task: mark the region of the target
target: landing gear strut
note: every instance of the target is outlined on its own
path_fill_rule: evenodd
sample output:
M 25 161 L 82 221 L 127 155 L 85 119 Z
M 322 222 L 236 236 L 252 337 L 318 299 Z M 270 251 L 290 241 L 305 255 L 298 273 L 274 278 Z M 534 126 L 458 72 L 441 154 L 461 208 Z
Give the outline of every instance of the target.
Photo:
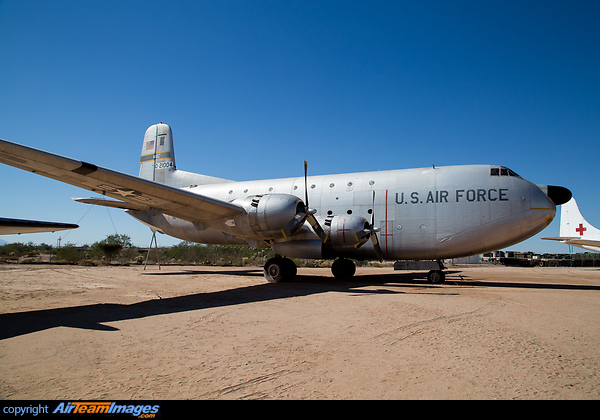
M 297 273 L 297 268 L 294 262 L 290 259 L 283 257 L 277 256 L 267 261 L 264 267 L 264 275 L 268 282 L 273 283 L 290 281 L 293 280 Z

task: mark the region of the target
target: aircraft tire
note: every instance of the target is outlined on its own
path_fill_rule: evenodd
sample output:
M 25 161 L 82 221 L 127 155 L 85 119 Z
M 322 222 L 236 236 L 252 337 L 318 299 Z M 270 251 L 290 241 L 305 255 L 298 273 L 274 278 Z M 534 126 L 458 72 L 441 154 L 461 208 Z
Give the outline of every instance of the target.
M 344 279 L 351 278 L 356 273 L 356 268 L 355 264 L 350 259 L 341 258 L 334 261 L 331 268 L 332 273 L 336 278 L 340 279 Z
M 268 260 L 264 267 L 263 271 L 265 277 L 268 282 L 273 283 L 289 281 L 293 280 L 297 273 L 297 268 L 295 264 L 291 259 L 279 257 L 275 257 L 269 260 Z
M 441 270 L 432 270 L 428 272 L 427 278 L 428 282 L 434 284 L 440 284 L 445 282 L 445 272 Z

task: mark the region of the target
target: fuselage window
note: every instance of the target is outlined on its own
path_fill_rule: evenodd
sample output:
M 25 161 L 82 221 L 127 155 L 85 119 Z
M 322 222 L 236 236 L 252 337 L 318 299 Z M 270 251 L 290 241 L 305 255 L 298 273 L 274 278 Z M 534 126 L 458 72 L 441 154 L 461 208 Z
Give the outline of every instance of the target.
M 513 171 L 507 168 L 509 176 L 511 176 L 521 178 L 520 176 Z
M 501 167 L 499 168 L 491 168 L 490 171 L 490 176 L 508 176 L 521 178 L 520 176 L 513 171 L 505 167 Z

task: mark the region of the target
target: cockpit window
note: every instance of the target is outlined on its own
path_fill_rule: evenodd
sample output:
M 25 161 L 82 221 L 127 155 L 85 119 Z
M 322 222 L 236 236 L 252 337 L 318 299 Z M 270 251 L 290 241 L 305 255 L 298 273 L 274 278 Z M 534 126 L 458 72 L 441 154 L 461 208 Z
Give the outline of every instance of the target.
M 493 167 L 495 168 L 491 168 L 490 173 L 491 176 L 509 176 L 521 178 L 518 174 L 508 168 L 504 167 Z

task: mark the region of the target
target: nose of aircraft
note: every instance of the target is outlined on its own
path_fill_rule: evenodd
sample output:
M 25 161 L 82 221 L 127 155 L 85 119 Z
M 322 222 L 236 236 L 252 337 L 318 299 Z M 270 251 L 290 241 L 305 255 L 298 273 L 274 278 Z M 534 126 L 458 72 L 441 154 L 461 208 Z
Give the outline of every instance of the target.
M 550 199 L 556 205 L 560 205 L 564 204 L 570 200 L 572 196 L 572 194 L 570 190 L 566 188 L 558 186 L 554 186 L 548 185 L 546 191 L 545 191 L 547 195 Z

